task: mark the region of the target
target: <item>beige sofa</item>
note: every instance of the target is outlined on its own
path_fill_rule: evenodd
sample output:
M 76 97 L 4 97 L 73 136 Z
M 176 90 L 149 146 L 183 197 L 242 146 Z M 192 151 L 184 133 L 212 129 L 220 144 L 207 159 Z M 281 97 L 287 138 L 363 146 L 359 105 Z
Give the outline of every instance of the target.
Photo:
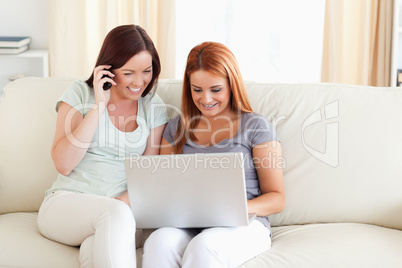
M 247 86 L 251 103 L 255 111 L 264 115 L 275 125 L 281 138 L 286 165 L 284 172 L 287 201 L 286 209 L 281 213 L 270 217 L 273 228 L 272 249 L 245 263 L 242 267 L 402 267 L 402 90 L 395 88 L 383 88 L 330 84 L 267 84 L 249 82 Z M 0 105 L 0 267 L 79 267 L 78 248 L 66 246 L 49 240 L 41 236 L 36 225 L 37 212 L 45 192 L 57 175 L 51 159 L 50 152 L 56 121 L 55 102 L 72 79 L 54 78 L 24 78 L 9 84 L 5 89 Z M 174 80 L 160 80 L 157 92 L 169 106 L 170 116 L 175 114 L 173 107 L 180 107 L 181 83 Z M 142 249 L 137 250 L 140 262 Z

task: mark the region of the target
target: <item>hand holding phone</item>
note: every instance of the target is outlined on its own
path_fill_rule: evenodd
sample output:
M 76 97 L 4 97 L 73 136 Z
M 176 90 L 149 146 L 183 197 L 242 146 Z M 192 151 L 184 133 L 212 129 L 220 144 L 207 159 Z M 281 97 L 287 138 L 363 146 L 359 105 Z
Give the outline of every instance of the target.
M 112 84 L 109 82 L 105 82 L 103 85 L 103 90 L 109 90 L 111 88 Z M 102 78 L 109 77 L 107 78 L 111 78 L 110 76 L 105 74 L 105 75 L 102 76 Z M 103 69 L 105 70 L 109 70 L 110 72 L 110 69 Z

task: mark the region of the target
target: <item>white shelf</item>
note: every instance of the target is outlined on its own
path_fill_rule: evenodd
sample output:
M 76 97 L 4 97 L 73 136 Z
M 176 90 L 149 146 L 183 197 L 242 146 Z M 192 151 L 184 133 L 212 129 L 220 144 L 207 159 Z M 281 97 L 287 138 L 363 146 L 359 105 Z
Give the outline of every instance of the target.
M 18 74 L 22 74 L 26 76 L 47 77 L 49 76 L 48 50 L 28 50 L 22 53 L 13 55 L 0 54 L 0 99 L 3 92 L 3 87 L 10 82 L 9 79 L 10 76 Z
M 47 58 L 48 52 L 47 50 L 27 50 L 23 52 L 18 54 L 0 54 L 0 58 L 39 58 L 43 58 L 45 55 Z

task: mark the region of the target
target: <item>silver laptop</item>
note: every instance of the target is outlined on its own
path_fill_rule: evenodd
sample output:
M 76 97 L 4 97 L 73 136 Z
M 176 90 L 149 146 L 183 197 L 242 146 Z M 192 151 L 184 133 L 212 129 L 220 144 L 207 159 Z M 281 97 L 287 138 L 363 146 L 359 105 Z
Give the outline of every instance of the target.
M 256 215 L 249 215 L 247 209 L 247 199 L 245 186 L 243 153 L 220 153 L 218 154 L 192 154 L 145 156 L 136 156 L 125 159 L 125 166 L 130 204 L 138 228 L 151 228 L 168 227 L 191 228 L 225 226 L 246 226 L 254 219 Z

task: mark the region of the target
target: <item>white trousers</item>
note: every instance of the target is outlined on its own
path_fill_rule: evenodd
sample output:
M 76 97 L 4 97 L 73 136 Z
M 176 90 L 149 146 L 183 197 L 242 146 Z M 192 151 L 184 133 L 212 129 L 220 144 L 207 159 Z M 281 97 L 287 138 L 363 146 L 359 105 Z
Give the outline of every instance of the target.
M 40 208 L 38 216 L 38 227 L 43 236 L 55 241 L 72 246 L 80 246 L 80 255 L 81 267 L 108 267 L 121 268 L 128 267 L 132 268 L 136 267 L 135 222 L 131 210 L 127 204 L 115 199 L 96 195 L 84 194 L 80 194 L 64 191 L 58 191 L 47 196 Z
M 158 229 L 151 234 L 144 244 L 144 251 L 142 263 L 142 268 L 161 268 L 165 267 L 202 268 L 236 267 L 250 259 L 270 249 L 271 243 L 270 231 L 261 222 L 254 220 L 250 225 L 245 227 L 225 228 L 212 228 L 204 229 L 200 231 L 195 229 L 182 229 L 166 227 Z

